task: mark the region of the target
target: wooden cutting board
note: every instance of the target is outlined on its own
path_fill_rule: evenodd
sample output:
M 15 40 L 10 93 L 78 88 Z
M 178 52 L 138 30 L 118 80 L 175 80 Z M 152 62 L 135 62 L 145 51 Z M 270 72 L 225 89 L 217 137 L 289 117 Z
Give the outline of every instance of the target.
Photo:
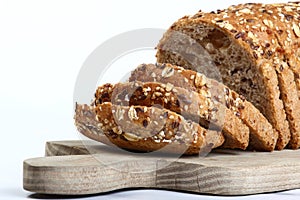
M 300 188 L 300 150 L 292 150 L 276 151 L 271 153 L 263 152 L 250 152 L 230 150 L 215 150 L 206 157 L 194 157 L 188 156 L 175 159 L 171 157 L 165 156 L 158 158 L 149 157 L 142 155 L 132 156 L 132 154 L 120 153 L 115 151 L 110 147 L 103 145 L 97 145 L 95 153 L 94 151 L 92 156 L 81 141 L 59 141 L 55 142 L 47 142 L 46 147 L 46 157 L 34 158 L 25 160 L 23 166 L 23 189 L 38 193 L 71 195 L 92 194 L 106 192 L 126 188 L 156 188 L 199 193 L 222 195 L 244 195 L 279 191 Z

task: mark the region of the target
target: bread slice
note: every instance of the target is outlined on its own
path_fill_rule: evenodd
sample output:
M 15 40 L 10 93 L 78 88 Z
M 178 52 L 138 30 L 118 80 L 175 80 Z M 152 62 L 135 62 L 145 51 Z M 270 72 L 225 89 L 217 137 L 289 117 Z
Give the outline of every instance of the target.
M 181 115 L 185 118 L 201 124 L 205 128 L 217 130 L 222 130 L 226 140 L 222 146 L 224 148 L 233 148 L 246 149 L 249 142 L 249 128 L 235 115 L 233 111 L 229 110 L 225 105 L 211 99 L 211 95 L 209 89 L 201 94 L 193 91 L 190 91 L 180 87 L 176 87 L 170 83 L 165 84 L 156 82 L 148 82 L 144 83 L 136 81 L 136 82 L 119 83 L 114 85 L 106 84 L 97 88 L 95 96 L 95 105 L 97 106 L 104 102 L 111 102 L 116 105 L 127 106 L 137 105 L 151 107 L 153 106 L 158 107 L 162 107 Z M 106 99 L 109 95 L 112 99 Z
M 206 77 L 202 74 L 176 66 L 169 64 L 142 64 L 133 71 L 128 81 L 143 81 L 141 82 L 155 81 L 167 84 L 170 83 L 177 87 L 187 88 L 191 91 L 195 91 L 200 94 L 204 94 L 208 92 L 212 93 L 212 98 L 213 104 L 222 104 L 226 105 L 227 114 L 231 113 L 242 120 L 250 129 L 250 139 L 249 148 L 252 149 L 264 151 L 270 151 L 274 150 L 278 136 L 278 133 L 273 128 L 266 118 L 249 102 L 245 98 L 221 83 Z M 229 121 L 225 117 L 225 123 L 232 123 L 231 117 Z M 242 126 L 240 122 L 234 126 Z M 166 71 L 170 72 L 166 77 Z
M 85 136 L 93 140 L 109 145 L 111 145 L 110 139 L 104 133 L 100 128 L 99 123 L 97 119 L 95 110 L 93 106 L 91 106 L 84 104 L 77 104 L 76 102 L 75 109 L 75 116 L 74 114 L 75 125 L 77 128 L 77 130 Z
M 111 145 L 113 144 L 121 148 L 137 151 L 146 152 L 155 151 L 179 154 L 193 155 L 194 154 L 206 155 L 211 149 L 219 146 L 224 142 L 224 138 L 220 132 L 205 129 L 197 124 L 185 119 L 181 116 L 167 110 L 153 107 L 149 108 L 142 106 L 130 106 L 132 107 L 112 105 L 110 102 L 106 102 L 95 107 L 86 105 L 76 105 L 75 117 L 75 123 L 79 131 L 83 134 L 92 139 Z
M 158 62 L 175 64 L 188 68 L 196 70 L 195 61 L 190 59 L 193 56 L 200 60 L 202 55 L 194 54 L 193 45 L 199 45 L 206 49 L 221 74 L 224 84 L 242 95 L 264 114 L 279 134 L 276 149 L 283 149 L 289 141 L 290 137 L 290 132 L 286 114 L 290 108 L 285 109 L 281 98 L 284 93 L 280 93 L 280 89 L 283 91 L 291 88 L 293 95 L 295 90 L 293 83 L 287 82 L 290 74 L 289 69 L 284 68 L 287 74 L 280 72 L 280 66 L 274 69 L 274 62 L 273 58 L 275 53 L 273 50 L 268 50 L 270 44 L 265 44 L 266 41 L 276 42 L 274 35 L 261 31 L 259 27 L 264 26 L 257 20 L 253 20 L 258 24 L 252 25 L 248 25 L 247 19 L 250 23 L 255 17 L 255 13 L 248 9 L 245 9 L 238 13 L 232 13 L 220 11 L 216 13 L 206 13 L 200 12 L 194 16 L 190 17 L 184 17 L 173 24 L 161 40 L 158 46 L 157 58 Z M 188 57 L 182 52 L 189 52 Z M 186 40 L 189 45 L 183 45 Z M 291 83 L 286 86 L 285 83 Z M 207 59 L 207 55 L 203 58 Z M 292 97 L 287 98 L 292 99 Z

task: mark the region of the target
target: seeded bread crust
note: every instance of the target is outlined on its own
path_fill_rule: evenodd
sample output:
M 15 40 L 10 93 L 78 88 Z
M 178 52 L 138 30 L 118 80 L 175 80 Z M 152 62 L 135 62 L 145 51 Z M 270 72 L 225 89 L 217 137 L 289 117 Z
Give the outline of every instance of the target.
M 195 123 L 186 120 L 182 117 L 170 111 L 153 107 L 149 108 L 142 106 L 134 106 L 128 107 L 112 105 L 110 102 L 106 102 L 95 107 L 86 105 L 76 105 L 75 123 L 79 131 L 83 134 L 92 139 L 111 145 L 113 144 L 121 148 L 137 151 L 146 152 L 161 150 L 161 152 L 190 155 L 197 154 L 207 154 L 213 148 L 220 146 L 224 141 L 222 134 L 216 131 L 207 130 Z M 145 120 L 148 122 L 147 126 L 145 126 Z
M 275 22 L 276 20 L 276 32 L 275 32 L 279 42 L 284 50 L 284 54 L 286 55 L 285 59 L 289 62 L 289 68 L 293 71 L 294 75 L 294 79 L 297 87 L 298 94 L 298 98 L 300 98 L 300 61 L 299 57 L 300 53 L 299 46 L 300 48 L 300 33 L 299 24 L 300 20 L 299 9 L 299 3 L 287 3 L 283 4 L 271 4 L 273 5 L 265 4 L 264 7 L 259 11 L 269 13 L 269 17 L 272 17 Z
M 274 45 L 270 51 L 271 44 L 265 44 L 261 41 L 272 41 L 277 42 L 273 35 L 260 30 L 260 28 L 254 27 L 247 25 L 247 18 L 253 20 L 250 9 L 246 9 L 241 12 L 232 14 L 220 11 L 217 13 L 205 13 L 201 12 L 191 17 L 185 17 L 174 23 L 164 36 L 157 47 L 158 48 L 157 57 L 159 62 L 167 62 L 175 64 L 180 64 L 185 67 L 193 68 L 189 63 L 185 62 L 183 58 L 176 58 L 173 54 L 166 51 L 169 39 L 175 31 L 183 33 L 191 37 L 199 44 L 206 48 L 215 61 L 220 70 L 224 83 L 228 86 L 244 96 L 260 110 L 268 119 L 279 134 L 279 138 L 277 142 L 277 149 L 283 149 L 289 141 L 290 135 L 289 125 L 287 119 L 282 100 L 280 98 L 279 82 L 278 81 L 276 68 L 273 67 L 272 57 L 274 53 Z M 282 83 L 288 82 L 287 77 L 282 78 Z M 262 28 L 264 25 L 254 20 Z M 288 85 L 283 88 L 288 90 Z M 256 32 L 251 32 L 256 29 Z
M 163 83 L 170 83 L 183 88 L 187 88 L 191 91 L 195 91 L 201 94 L 210 91 L 212 98 L 213 104 L 221 104 L 226 105 L 227 114 L 231 113 L 242 120 L 243 123 L 249 127 L 250 131 L 250 138 L 249 149 L 252 149 L 264 151 L 270 151 L 274 150 L 278 136 L 278 133 L 273 128 L 266 118 L 249 102 L 245 98 L 226 86 L 214 80 L 208 78 L 201 74 L 191 70 L 187 70 L 183 68 L 169 64 L 155 64 L 157 65 L 149 64 L 142 64 L 133 71 L 128 81 L 143 81 L 141 82 L 155 81 Z M 232 116 L 229 121 L 225 119 L 225 123 L 232 123 L 238 120 L 230 120 L 235 117 Z M 166 77 L 165 71 L 171 72 Z M 242 123 L 239 123 L 234 126 L 241 126 Z M 210 90 L 207 88 L 213 88 Z
M 148 82 L 144 83 L 140 82 L 130 82 L 128 83 L 120 83 L 113 85 L 106 84 L 98 88 L 96 92 L 95 104 L 96 106 L 103 102 L 111 102 L 116 105 L 127 106 L 137 105 L 151 107 L 151 106 L 162 107 L 181 115 L 186 119 L 189 119 L 197 123 L 206 128 L 218 130 L 222 130 L 226 140 L 222 146 L 224 148 L 233 148 L 246 149 L 249 142 L 249 129 L 231 110 L 227 109 L 225 105 L 211 100 L 211 93 L 207 90 L 201 94 L 193 91 L 189 91 L 180 87 L 174 87 L 174 85 L 170 83 L 165 84 L 156 82 Z M 111 97 L 111 99 L 106 99 L 107 95 Z

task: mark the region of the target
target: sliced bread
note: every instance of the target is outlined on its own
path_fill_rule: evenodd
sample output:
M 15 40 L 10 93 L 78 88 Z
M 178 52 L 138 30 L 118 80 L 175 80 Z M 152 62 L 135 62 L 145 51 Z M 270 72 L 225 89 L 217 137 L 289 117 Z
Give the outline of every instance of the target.
M 182 36 L 191 43 L 200 45 L 206 49 L 221 75 L 223 83 L 243 96 L 262 112 L 267 118 L 279 134 L 276 149 L 283 149 L 289 141 L 290 137 L 289 125 L 286 114 L 290 108 L 285 109 L 281 96 L 280 89 L 283 91 L 287 89 L 291 88 L 293 95 L 295 92 L 295 85 L 287 80 L 290 74 L 290 70 L 286 67 L 287 74 L 280 72 L 280 65 L 274 66 L 274 49 L 270 50 L 271 43 L 277 41 L 273 34 L 267 34 L 267 31 L 261 31 L 257 24 L 261 24 L 259 20 L 255 20 L 255 13 L 251 15 L 252 11 L 246 8 L 238 13 L 225 11 L 219 11 L 215 13 L 206 13 L 200 12 L 195 15 L 190 17 L 186 16 L 174 23 L 166 33 L 158 45 L 157 62 L 177 64 L 190 69 L 196 70 L 199 66 L 192 65 L 196 62 L 190 62 L 190 57 L 196 56 L 201 60 L 201 55 L 193 55 L 192 45 L 184 46 Z M 192 54 L 188 57 L 184 54 L 180 55 L 183 50 Z M 253 19 L 256 24 L 248 25 Z M 286 86 L 285 83 L 291 83 Z M 271 47 L 275 48 L 276 44 Z M 182 48 L 182 51 L 177 50 Z M 266 40 L 268 44 L 265 44 Z
M 249 102 L 245 98 L 221 83 L 206 77 L 202 74 L 176 66 L 169 64 L 142 64 L 133 71 L 128 81 L 143 81 L 141 82 L 155 81 L 167 84 L 170 83 L 177 87 L 187 88 L 191 91 L 195 91 L 201 94 L 211 93 L 211 99 L 214 103 L 212 104 L 222 104 L 226 105 L 227 114 L 231 113 L 242 120 L 243 123 L 249 127 L 250 131 L 250 139 L 249 148 L 252 149 L 266 151 L 270 151 L 274 150 L 278 136 L 277 132 L 268 121 L 261 113 L 258 109 L 257 109 Z M 225 118 L 224 124 L 230 126 L 232 117 L 230 118 Z M 241 126 L 241 122 L 235 125 L 237 126 Z M 165 71 L 169 72 L 167 77 Z
M 228 109 L 225 105 L 211 99 L 211 94 L 207 91 L 201 94 L 193 91 L 190 91 L 180 87 L 176 87 L 169 82 L 165 84 L 156 82 L 147 82 L 143 83 L 138 81 L 133 82 L 120 83 L 113 85 L 108 84 L 98 87 L 96 92 L 95 105 L 97 106 L 103 102 L 111 102 L 116 105 L 127 106 L 137 105 L 151 107 L 151 106 L 162 107 L 181 115 L 185 118 L 201 124 L 205 128 L 217 130 L 222 130 L 226 140 L 222 146 L 224 148 L 233 148 L 246 149 L 249 142 L 249 129 L 233 111 Z M 111 97 L 111 99 L 106 99 L 107 95 Z

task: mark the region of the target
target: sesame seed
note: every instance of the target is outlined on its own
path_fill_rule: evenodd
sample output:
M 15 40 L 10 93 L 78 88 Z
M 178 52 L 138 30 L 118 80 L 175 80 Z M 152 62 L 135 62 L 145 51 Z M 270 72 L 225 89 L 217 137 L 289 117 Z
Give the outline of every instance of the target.
M 275 40 L 273 39 L 271 40 L 272 44 L 275 44 Z
M 225 28 L 228 30 L 232 30 L 233 28 L 233 26 L 231 24 L 227 23 L 226 23 L 224 27 Z
M 184 110 L 187 111 L 188 109 L 188 105 L 184 105 Z
M 137 113 L 133 106 L 132 105 L 129 109 L 128 114 L 129 119 L 132 120 L 137 120 L 138 118 Z
M 299 37 L 300 37 L 300 30 L 298 25 L 294 24 L 293 25 L 293 30 L 296 36 Z
M 167 105 L 168 101 L 166 98 L 165 99 L 164 97 L 164 101 Z
M 166 91 L 169 92 L 173 89 L 174 85 L 170 83 L 167 83 L 166 86 Z M 175 92 L 176 92 L 176 91 L 175 90 Z
M 165 135 L 164 131 L 160 131 L 159 134 L 161 137 L 165 137 Z
M 162 96 L 162 93 L 158 92 L 154 92 L 154 95 L 160 97 L 158 96 Z
M 167 139 L 163 139 L 162 142 L 171 143 L 172 141 Z

